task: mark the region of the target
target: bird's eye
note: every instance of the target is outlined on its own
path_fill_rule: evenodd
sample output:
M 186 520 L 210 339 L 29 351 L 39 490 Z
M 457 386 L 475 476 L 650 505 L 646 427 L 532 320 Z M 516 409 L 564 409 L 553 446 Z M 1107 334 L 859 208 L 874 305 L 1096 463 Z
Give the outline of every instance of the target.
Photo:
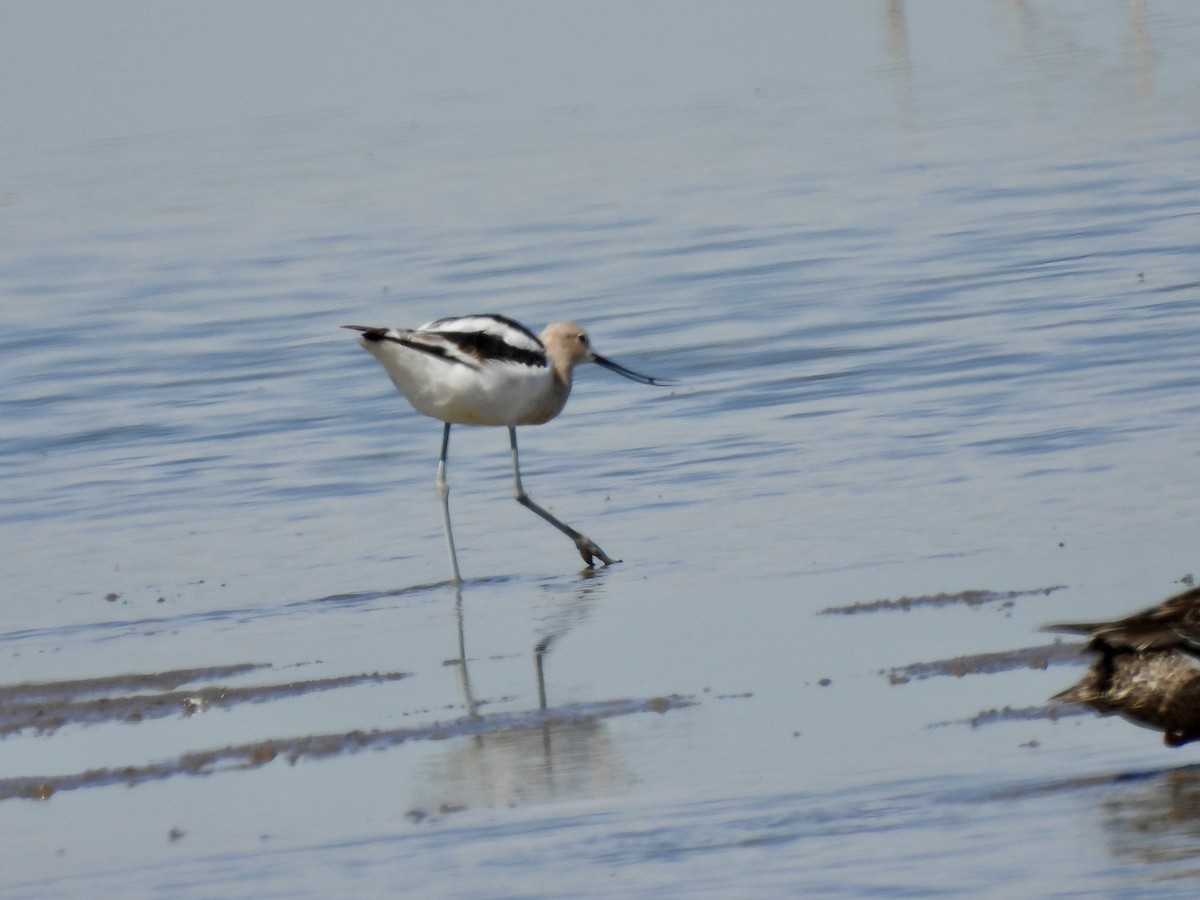
M 582 345 L 587 346 L 589 342 L 588 335 L 585 333 L 580 333 L 578 336 L 578 340 Z

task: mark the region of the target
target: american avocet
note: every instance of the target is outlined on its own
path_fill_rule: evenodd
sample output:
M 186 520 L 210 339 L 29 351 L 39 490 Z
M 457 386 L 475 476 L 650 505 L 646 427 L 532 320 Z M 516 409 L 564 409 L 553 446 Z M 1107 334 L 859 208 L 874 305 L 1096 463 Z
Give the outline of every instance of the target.
M 1090 638 L 1086 648 L 1100 656 L 1078 683 L 1051 698 L 1061 702 L 1086 704 L 1104 715 L 1119 714 L 1137 724 L 1164 731 L 1165 744 L 1175 747 L 1200 739 L 1200 588 L 1192 588 L 1140 613 L 1112 622 L 1056 624 L 1042 630 L 1082 634 Z
M 509 432 L 513 470 L 515 499 L 571 538 L 590 569 L 596 559 L 606 565 L 616 562 L 587 537 L 565 524 L 534 502 L 522 487 L 515 426 L 542 424 L 556 417 L 564 407 L 571 389 L 574 367 L 593 362 L 632 380 L 655 386 L 668 383 L 633 371 L 593 352 L 586 330 L 573 322 L 555 322 L 548 325 L 539 337 L 515 321 L 499 315 L 474 315 L 434 320 L 414 330 L 350 325 L 342 326 L 362 333 L 359 343 L 380 361 L 396 386 L 417 411 L 445 423 L 435 487 L 440 499 L 455 582 L 461 581 L 452 534 L 448 502 L 449 487 L 445 475 L 450 428 L 452 424 L 506 426 Z

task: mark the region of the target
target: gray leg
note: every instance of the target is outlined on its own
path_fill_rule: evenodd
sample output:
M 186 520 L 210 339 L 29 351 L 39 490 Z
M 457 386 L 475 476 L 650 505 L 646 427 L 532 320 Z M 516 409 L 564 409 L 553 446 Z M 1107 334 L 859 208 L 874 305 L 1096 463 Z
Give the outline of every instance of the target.
M 448 502 L 449 486 L 445 476 L 449 437 L 451 425 L 445 422 L 441 452 L 435 483 L 435 489 L 440 499 L 449 554 L 452 567 L 453 579 L 454 584 L 460 584 L 462 580 L 460 575 L 452 532 L 451 522 Z
M 621 560 L 614 560 L 607 556 L 597 545 L 584 535 L 565 524 L 534 502 L 525 492 L 522 485 L 519 468 L 519 460 L 515 426 L 508 426 L 511 446 L 514 477 L 514 496 L 517 501 L 535 513 L 572 539 L 586 564 L 589 568 L 593 567 L 595 558 L 607 566 Z

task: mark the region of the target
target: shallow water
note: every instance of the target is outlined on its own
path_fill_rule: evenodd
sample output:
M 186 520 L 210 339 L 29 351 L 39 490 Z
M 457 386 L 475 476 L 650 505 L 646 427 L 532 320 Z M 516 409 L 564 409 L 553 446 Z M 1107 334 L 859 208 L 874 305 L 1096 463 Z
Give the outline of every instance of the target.
M 1045 702 L 1079 673 L 1038 626 L 1124 614 L 1175 592 L 1194 572 L 1200 519 L 1191 491 L 1197 460 L 1200 14 L 1187 3 L 883 3 L 732 6 L 470 7 L 468 13 L 295 5 L 156 16 L 137 4 L 60 24 L 38 6 L 15 10 L 5 41 L 7 147 L 0 210 L 3 617 L 0 627 L 0 892 L 14 896 L 94 892 L 183 896 L 770 894 L 1194 894 L 1200 863 L 1200 788 L 1193 755 L 1122 721 L 1056 713 Z M 535 328 L 558 317 L 586 322 L 600 353 L 678 384 L 644 388 L 589 368 L 558 421 L 521 432 L 523 470 L 531 496 L 625 562 L 586 574 L 571 544 L 512 501 L 506 435 L 493 429 L 454 429 L 448 477 L 464 588 L 453 591 L 432 481 L 441 428 L 412 412 L 341 323 L 415 325 L 441 315 L 501 311 Z

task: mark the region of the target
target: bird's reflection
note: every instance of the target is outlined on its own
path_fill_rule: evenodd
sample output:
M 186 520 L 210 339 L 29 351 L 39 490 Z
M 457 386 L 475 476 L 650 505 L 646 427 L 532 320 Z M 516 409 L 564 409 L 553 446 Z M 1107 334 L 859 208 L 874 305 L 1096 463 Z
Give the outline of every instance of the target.
M 1025 0 L 1004 0 L 997 6 L 1003 13 L 999 20 L 1017 58 L 1031 67 L 1030 88 L 1040 92 L 1045 83 L 1059 81 L 1059 73 L 1046 71 L 1045 66 L 1064 60 L 1081 59 L 1079 39 L 1074 28 L 1062 26 L 1064 12 L 1051 5 L 1041 9 Z M 918 71 L 912 60 L 910 28 L 904 0 L 882 0 L 881 7 L 885 33 L 888 77 L 893 81 L 897 98 L 896 107 L 905 125 L 910 127 L 916 120 L 914 110 L 920 98 L 914 96 L 914 79 Z M 1122 67 L 1131 77 L 1137 108 L 1153 122 L 1156 112 L 1156 56 L 1145 0 L 1128 0 L 1127 58 L 1121 61 Z M 937 33 L 922 29 L 919 36 L 926 38 Z
M 1190 765 L 1158 773 L 1114 790 L 1101 805 L 1102 822 L 1111 852 L 1117 858 L 1156 864 L 1200 859 L 1200 766 Z
M 532 659 L 539 716 L 534 721 L 522 714 L 516 724 L 506 725 L 501 714 L 496 728 L 445 743 L 445 751 L 431 762 L 417 799 L 421 807 L 446 809 L 499 805 L 512 806 L 567 796 L 591 797 L 610 793 L 629 783 L 604 720 L 590 716 L 564 713 L 547 693 L 546 674 L 552 651 L 558 648 L 569 631 L 585 619 L 588 607 L 598 588 L 593 578 L 582 582 L 573 592 L 569 602 L 546 620 L 542 634 L 533 645 Z M 458 678 L 467 715 L 479 718 L 480 702 L 471 682 L 466 634 L 468 620 L 462 584 L 455 585 L 455 611 L 458 657 Z
M 535 668 L 539 702 L 539 709 L 543 710 L 547 708 L 544 674 L 544 658 L 555 635 L 548 635 L 537 642 L 534 647 Z
M 1137 75 L 1138 97 L 1144 108 L 1153 111 L 1156 98 L 1155 77 L 1156 60 L 1147 21 L 1145 0 L 1130 0 L 1130 32 L 1133 57 L 1132 66 Z
M 907 22 L 903 0 L 885 0 L 884 8 L 888 67 L 896 92 L 896 107 L 900 112 L 904 126 L 910 126 L 914 118 L 911 51 Z
M 461 581 L 454 582 L 455 590 L 455 611 L 458 655 L 457 660 L 459 682 L 463 697 L 464 707 L 468 716 L 474 717 L 478 715 L 476 702 L 471 687 L 466 649 L 462 585 Z

